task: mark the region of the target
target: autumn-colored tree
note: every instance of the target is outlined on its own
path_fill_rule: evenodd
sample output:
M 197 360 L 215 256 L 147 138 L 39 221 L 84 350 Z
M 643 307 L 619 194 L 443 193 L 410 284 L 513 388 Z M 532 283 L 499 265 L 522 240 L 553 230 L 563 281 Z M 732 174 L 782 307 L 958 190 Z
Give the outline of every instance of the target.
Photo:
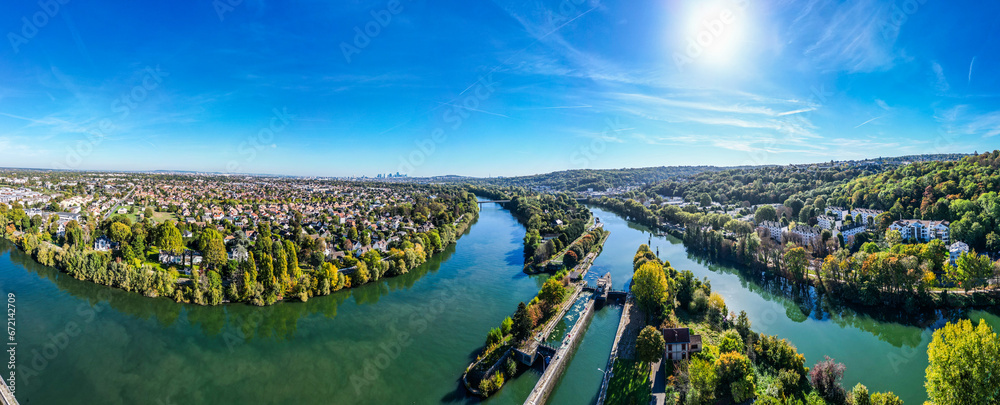
M 930 401 L 936 405 L 966 405 L 995 403 L 1000 397 L 1000 340 L 989 325 L 982 319 L 976 327 L 970 320 L 962 320 L 955 323 L 949 323 L 935 332 L 928 348 L 929 364 L 926 370 L 926 381 L 925 385 Z

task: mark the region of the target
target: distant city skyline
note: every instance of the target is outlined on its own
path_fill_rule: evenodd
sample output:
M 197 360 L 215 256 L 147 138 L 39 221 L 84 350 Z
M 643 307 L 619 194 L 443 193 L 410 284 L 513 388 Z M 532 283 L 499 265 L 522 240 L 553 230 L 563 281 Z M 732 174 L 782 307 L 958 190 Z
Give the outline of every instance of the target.
M 414 177 L 449 175 L 507 177 L 565 170 L 667 166 L 795 164 L 921 154 L 981 152 L 1000 148 L 1000 79 L 994 73 L 1000 68 L 998 3 L 858 0 L 846 3 L 830 0 L 637 1 L 617 4 L 587 0 L 462 2 L 409 0 L 287 3 L 259 0 L 176 1 L 163 4 L 44 1 L 4 3 L 0 26 L 5 39 L 0 52 L 0 167 L 122 171 L 160 170 L 342 177 L 399 173 Z

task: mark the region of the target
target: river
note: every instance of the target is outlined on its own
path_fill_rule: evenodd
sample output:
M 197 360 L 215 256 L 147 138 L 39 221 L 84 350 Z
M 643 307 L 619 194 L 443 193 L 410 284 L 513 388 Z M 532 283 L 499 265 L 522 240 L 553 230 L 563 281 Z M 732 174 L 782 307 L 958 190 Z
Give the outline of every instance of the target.
M 523 226 L 496 204 L 486 204 L 479 219 L 455 245 L 408 274 L 301 303 L 285 303 L 263 308 L 241 305 L 206 307 L 178 304 L 166 299 L 152 299 L 78 280 L 34 262 L 6 242 L 0 242 L 0 293 L 16 293 L 18 358 L 17 396 L 23 404 L 244 404 L 393 404 L 476 403 L 461 390 L 458 378 L 483 344 L 487 331 L 513 312 L 518 302 L 531 300 L 546 276 L 526 276 L 521 271 Z M 892 390 L 911 404 L 921 404 L 925 396 L 922 386 L 930 328 L 883 322 L 846 310 L 818 310 L 748 280 L 732 268 L 707 264 L 689 255 L 677 239 L 652 236 L 651 248 L 677 267 L 710 279 L 714 290 L 723 295 L 731 309 L 746 310 L 756 330 L 790 339 L 806 357 L 809 366 L 828 354 L 848 366 L 844 384 L 849 387 L 861 380 L 874 390 Z M 550 403 L 579 404 L 591 402 L 596 396 L 622 308 L 612 305 L 597 312 Z M 589 278 L 612 272 L 616 289 L 622 289 L 631 277 L 631 259 L 638 245 L 651 240 L 647 230 L 600 209 L 592 209 L 612 233 Z M 488 404 L 521 404 L 538 378 L 538 372 L 529 370 L 503 388 Z M 988 314 L 974 313 L 993 322 L 998 319 Z

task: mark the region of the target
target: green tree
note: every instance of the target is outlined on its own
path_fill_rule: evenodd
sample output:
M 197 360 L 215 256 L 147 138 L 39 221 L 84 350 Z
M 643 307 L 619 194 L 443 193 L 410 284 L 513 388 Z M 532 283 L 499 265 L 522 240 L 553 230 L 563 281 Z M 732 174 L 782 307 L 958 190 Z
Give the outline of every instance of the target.
M 969 286 L 973 287 L 984 283 L 993 273 L 993 264 L 987 256 L 978 255 L 975 251 L 967 252 L 961 254 L 956 261 L 957 269 L 961 280 L 965 281 L 962 285 L 967 291 Z
M 216 229 L 206 229 L 199 237 L 199 248 L 202 253 L 204 263 L 208 266 L 214 268 L 218 268 L 227 262 L 228 258 L 222 235 Z
M 1000 398 L 1000 340 L 989 325 L 982 319 L 976 327 L 970 320 L 962 320 L 955 323 L 949 323 L 942 328 L 934 332 L 932 340 L 928 347 L 929 365 L 926 370 L 926 381 L 925 385 L 930 401 L 936 405 L 967 405 L 996 403 Z
M 708 193 L 702 193 L 699 197 L 699 203 L 701 207 L 706 207 L 711 206 L 712 200 Z
M 632 287 L 632 291 L 639 306 L 645 313 L 657 319 L 662 313 L 664 304 L 668 298 L 668 283 L 661 265 L 655 262 L 648 262 L 640 266 L 633 276 Z
M 720 353 L 725 353 L 732 352 L 743 353 L 745 350 L 744 341 L 739 332 L 733 329 L 731 329 L 724 332 L 721 337 L 719 344 Z M 745 316 L 745 312 L 741 312 L 744 316 Z
M 765 221 L 775 221 L 777 218 L 777 213 L 774 207 L 770 205 L 764 205 L 759 207 L 755 213 L 754 218 L 754 222 L 758 224 Z
M 791 209 L 793 218 L 797 218 L 799 216 L 799 212 L 804 206 L 803 202 L 797 198 L 792 197 L 785 200 L 783 205 Z
M 524 302 L 520 302 L 516 311 L 512 319 L 513 325 L 511 332 L 513 337 L 516 342 L 521 342 L 530 337 L 533 327 L 533 322 L 528 313 L 527 308 Z
M 715 399 L 715 392 L 717 388 L 719 379 L 717 374 L 715 365 L 711 362 L 699 358 L 695 358 L 690 362 L 689 369 L 689 377 L 691 386 L 689 403 L 698 404 L 713 404 Z
M 802 280 L 805 274 L 806 267 L 808 263 L 805 249 L 802 247 L 795 247 L 787 250 L 784 256 L 784 261 L 786 269 L 792 278 L 796 280 Z
M 900 232 L 896 230 L 887 230 L 885 233 L 885 239 L 886 243 L 891 247 L 902 243 L 902 237 Z
M 511 317 L 507 317 L 502 321 L 501 326 L 501 332 L 505 335 L 509 334 L 511 332 L 513 325 L 513 321 Z
M 640 333 L 636 342 L 636 351 L 639 361 L 649 364 L 655 363 L 664 356 L 665 346 L 665 341 L 661 332 L 653 326 L 646 326 Z
M 128 225 L 119 222 L 115 222 L 111 224 L 109 231 L 109 236 L 111 240 L 119 244 L 123 244 L 127 243 L 132 233 L 131 229 Z
M 172 253 L 177 254 L 184 250 L 184 245 L 181 233 L 172 221 L 167 221 L 157 227 L 157 231 L 156 244 L 159 249 Z
M 562 282 L 554 277 L 550 277 L 543 285 L 538 295 L 539 300 L 543 301 L 547 304 L 549 308 L 554 308 L 560 304 L 561 304 L 567 292 L 566 288 L 563 286 Z

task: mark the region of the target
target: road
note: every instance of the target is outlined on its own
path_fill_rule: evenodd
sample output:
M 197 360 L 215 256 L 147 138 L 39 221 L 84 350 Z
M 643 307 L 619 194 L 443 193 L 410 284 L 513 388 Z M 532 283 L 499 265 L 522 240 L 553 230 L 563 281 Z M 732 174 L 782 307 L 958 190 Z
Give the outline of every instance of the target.
M 130 191 L 128 195 L 123 198 L 118 200 L 112 208 L 106 214 L 103 220 L 107 220 L 119 207 L 121 202 L 127 200 L 131 198 L 135 191 L 135 187 L 133 187 Z

